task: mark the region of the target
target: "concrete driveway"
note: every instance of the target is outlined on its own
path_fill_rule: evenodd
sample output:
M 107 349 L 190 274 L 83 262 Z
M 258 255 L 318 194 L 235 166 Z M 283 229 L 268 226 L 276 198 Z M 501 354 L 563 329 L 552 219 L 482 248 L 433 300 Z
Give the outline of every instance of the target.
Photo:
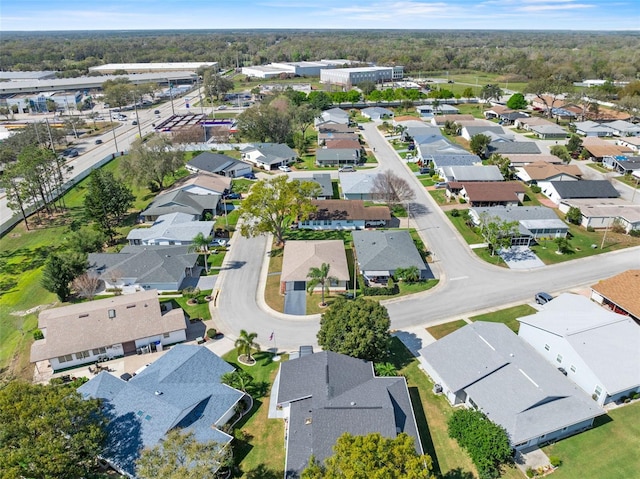
M 528 269 L 544 267 L 545 265 L 528 246 L 513 246 L 507 249 L 504 249 L 499 252 L 500 257 L 502 258 L 510 269 Z
M 303 281 L 288 282 L 284 299 L 284 313 L 292 315 L 306 315 L 306 283 Z

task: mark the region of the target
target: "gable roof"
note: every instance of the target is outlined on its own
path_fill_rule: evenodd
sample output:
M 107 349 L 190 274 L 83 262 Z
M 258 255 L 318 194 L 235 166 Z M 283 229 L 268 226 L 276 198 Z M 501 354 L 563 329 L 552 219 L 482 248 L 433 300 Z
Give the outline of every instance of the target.
M 348 133 L 355 134 L 355 130 L 347 124 L 337 123 L 330 121 L 326 122 L 316 124 L 316 127 L 319 133 Z
M 500 126 L 495 124 L 492 126 L 467 126 L 463 127 L 463 130 L 466 130 L 467 134 L 472 137 L 478 134 L 486 134 L 490 132 L 499 135 L 505 135 L 506 131 Z
M 603 410 L 580 389 L 503 324 L 478 321 L 468 325 L 421 349 L 419 353 L 453 392 L 465 391 L 483 413 L 491 420 L 505 428 L 513 445 L 525 442 L 531 439 L 604 414 Z
M 511 161 L 512 166 L 516 166 L 529 164 L 537 162 L 543 162 L 553 164 L 561 164 L 562 160 L 554 155 L 546 154 L 506 154 L 505 156 Z
M 355 173 L 352 172 L 348 173 L 339 173 L 340 184 L 344 195 L 351 194 L 370 194 L 373 188 L 376 174 L 362 173 Z
M 245 153 L 257 152 L 262 156 L 258 159 L 263 163 L 271 165 L 297 157 L 296 152 L 291 149 L 288 145 L 275 143 L 255 143 L 245 147 L 241 151 Z
M 559 126 L 554 124 L 548 125 L 535 125 L 531 126 L 531 130 L 539 134 L 559 134 L 568 135 L 567 131 L 563 129 L 563 128 Z
M 469 166 L 463 165 L 465 166 L 451 166 L 443 168 L 446 176 L 450 176 L 461 182 L 466 181 L 503 181 L 503 177 L 499 169 L 496 165 L 477 165 Z
M 521 167 L 523 169 L 531 180 L 544 180 L 559 175 L 563 174 L 579 178 L 583 177 L 580 168 L 576 165 L 559 165 L 553 164 L 543 161 L 537 161 Z
M 583 180 L 579 181 L 551 181 L 549 183 L 556 191 L 561 198 L 617 198 L 621 194 L 606 180 Z
M 316 150 L 316 160 L 321 161 L 334 160 L 347 162 L 357 160 L 359 148 L 320 148 Z
M 103 399 L 109 422 L 107 427 L 108 441 L 101 455 L 129 477 L 135 477 L 135 462 L 142 448 L 156 446 L 171 429 L 178 427 L 191 431 L 199 442 L 214 441 L 221 445 L 227 445 L 233 438 L 217 428 L 225 414 L 238 403 L 245 394 L 220 382 L 221 376 L 235 369 L 206 348 L 199 346 L 177 345 L 127 382 L 103 372 L 80 387 L 77 391 L 85 398 L 93 397 Z
M 535 142 L 502 141 L 491 142 L 487 147 L 487 153 L 490 154 L 496 153 L 501 154 L 538 154 L 542 153 Z
M 248 165 L 240 161 L 222 154 L 207 152 L 203 152 L 192 158 L 186 165 L 199 170 L 203 170 L 210 173 L 218 173 L 230 171 L 238 167 L 248 167 Z
M 313 200 L 312 204 L 317 207 L 317 211 L 313 213 L 309 216 L 309 220 L 383 220 L 387 221 L 391 219 L 389 208 L 386 206 L 365 206 L 363 200 L 340 200 L 329 199 L 325 200 Z
M 347 281 L 350 279 L 344 244 L 342 240 L 301 240 L 299 241 L 286 241 L 284 249 L 281 277 L 280 278 L 281 282 L 298 281 L 307 281 L 307 276 L 312 267 L 320 268 L 323 263 L 330 265 L 329 275 L 335 277 L 341 281 Z
M 520 224 L 520 229 L 521 233 L 532 234 L 530 229 L 538 229 L 543 228 L 563 230 L 568 230 L 568 225 L 561 220 L 552 209 L 542 206 L 495 206 L 493 207 L 474 207 L 469 210 L 474 212 L 479 219 L 484 212 L 489 218 L 496 217 L 504 221 L 518 221 Z
M 640 328 L 630 317 L 611 312 L 599 306 L 585 296 L 567 293 L 563 293 L 552 301 L 546 304 L 544 309 L 535 314 L 517 319 L 522 323 L 547 332 L 553 335 L 563 337 L 600 380 L 610 395 L 640 385 Z
M 33 362 L 134 340 L 186 329 L 186 323 L 183 310 L 178 308 L 165 313 L 161 312 L 156 289 L 141 292 L 50 309 L 39 312 L 38 327 L 46 330 L 45 338 L 34 342 L 31 348 L 31 361 Z M 115 311 L 115 315 L 109 316 L 109 310 Z
M 599 281 L 597 284 L 591 286 L 592 290 L 614 303 L 637 318 L 640 318 L 640 269 L 632 269 L 610 278 Z
M 428 161 L 433 161 L 434 167 L 438 168 L 454 166 L 470 166 L 481 165 L 481 159 L 476 155 L 462 153 L 462 154 L 445 155 L 443 154 L 435 154 L 423 155 L 423 160 Z
M 475 121 L 475 116 L 468 114 L 446 114 L 444 115 L 437 115 L 432 118 L 432 122 L 438 125 L 444 125 L 447 121 L 454 122 L 459 124 L 460 121 L 466 121 L 471 122 Z
M 516 194 L 525 192 L 524 188 L 519 182 L 471 182 L 464 183 L 463 187 L 470 202 L 493 202 L 516 201 L 520 200 Z
M 595 143 L 587 142 L 583 142 L 583 146 L 593 157 L 598 158 L 606 156 L 614 156 L 623 155 L 632 151 L 630 149 L 621 145 L 617 145 L 603 140 L 603 143 L 599 142 Z
M 348 138 L 336 138 L 334 139 L 329 139 L 325 140 L 324 146 L 328 149 L 354 149 L 358 150 L 362 148 L 362 146 L 359 141 L 355 138 L 352 139 Z
M 201 233 L 206 237 L 210 235 L 215 223 L 214 221 L 195 221 L 193 215 L 182 213 L 173 213 L 166 215 L 160 215 L 150 228 L 135 228 L 131 230 L 127 236 L 127 240 L 157 241 L 162 240 L 186 242 L 191 242 L 195 236 Z
M 231 188 L 231 178 L 203 171 L 199 171 L 178 180 L 169 188 L 164 192 L 166 193 L 178 190 L 183 190 L 192 187 L 198 187 L 215 192 L 216 193 L 222 194 Z
M 312 173 L 311 177 L 296 177 L 301 182 L 308 181 L 313 182 L 317 184 L 321 187 L 321 195 L 318 196 L 330 197 L 333 196 L 333 187 L 330 173 Z
M 180 189 L 164 193 L 156 197 L 141 214 L 143 216 L 159 216 L 174 213 L 185 213 L 187 214 L 201 216 L 204 210 L 211 210 L 215 211 L 222 195 L 217 194 L 205 195 L 200 195 L 188 192 Z
M 324 351 L 284 362 L 280 367 L 280 380 L 277 394 L 278 404 L 290 403 L 290 412 L 288 428 L 286 468 L 285 478 L 295 478 L 306 467 L 311 454 L 321 462 L 333 454 L 332 448 L 339 436 L 346 432 L 356 435 L 364 435 L 375 432 L 381 433 L 384 437 L 393 438 L 400 432 L 404 432 L 414 438 L 416 451 L 423 454 L 405 378 L 401 377 L 375 377 L 372 363 L 328 351 Z
M 354 246 L 356 250 L 358 263 L 362 271 L 393 271 L 399 268 L 407 268 L 415 265 L 419 270 L 425 270 L 426 266 L 408 231 L 404 230 L 383 231 L 377 230 L 375 231 L 354 231 L 352 234 Z

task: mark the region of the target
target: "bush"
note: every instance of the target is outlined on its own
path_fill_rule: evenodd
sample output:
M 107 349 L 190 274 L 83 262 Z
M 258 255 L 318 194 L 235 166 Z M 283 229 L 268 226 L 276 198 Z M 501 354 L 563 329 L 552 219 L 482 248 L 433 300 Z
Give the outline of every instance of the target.
M 211 328 L 207 330 L 206 334 L 208 338 L 213 339 L 218 334 L 216 329 L 215 328 Z
M 534 470 L 530 467 L 526 469 L 526 475 L 528 478 L 532 478 L 536 475 L 535 474 Z
M 635 400 L 639 398 L 640 398 L 640 394 L 639 392 L 635 392 L 630 395 L 631 399 Z
M 451 216 L 454 217 L 459 217 L 460 215 L 460 211 L 457 209 L 452 209 L 450 212 Z
M 586 228 L 587 232 L 593 232 L 596 230 L 591 226 L 589 226 Z
M 559 467 L 562 463 L 562 461 L 559 457 L 555 456 L 550 456 L 549 458 L 551 466 L 552 465 L 555 469 L 555 467 Z
M 461 204 L 465 204 L 468 202 L 463 198 L 459 198 L 459 203 Z
M 629 232 L 629 235 L 633 237 L 640 237 L 640 230 L 634 229 Z
M 34 340 L 39 340 L 44 339 L 44 335 L 40 329 L 36 329 L 35 331 L 34 329 L 33 336 Z
M 532 185 L 530 188 L 532 192 L 538 194 L 536 193 L 541 193 L 542 190 L 541 187 L 540 187 L 536 185 Z

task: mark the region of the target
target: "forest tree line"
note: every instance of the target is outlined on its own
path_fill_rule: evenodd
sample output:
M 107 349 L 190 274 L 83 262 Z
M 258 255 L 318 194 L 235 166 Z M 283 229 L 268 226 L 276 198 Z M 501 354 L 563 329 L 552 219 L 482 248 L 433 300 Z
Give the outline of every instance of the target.
M 635 79 L 640 71 L 640 32 L 474 31 L 401 30 L 339 30 L 209 31 L 195 30 L 191 31 L 80 32 L 5 32 L 0 41 L 0 69 L 17 71 L 54 70 L 71 77 L 87 74 L 89 67 L 108 63 L 153 62 L 218 61 L 223 69 L 280 61 L 318 60 L 324 58 L 341 58 L 361 62 L 371 62 L 382 65 L 403 65 L 407 73 L 415 75 L 422 72 L 475 70 L 505 75 L 510 81 L 528 81 L 549 76 L 550 71 L 569 82 L 592 78 L 627 81 Z

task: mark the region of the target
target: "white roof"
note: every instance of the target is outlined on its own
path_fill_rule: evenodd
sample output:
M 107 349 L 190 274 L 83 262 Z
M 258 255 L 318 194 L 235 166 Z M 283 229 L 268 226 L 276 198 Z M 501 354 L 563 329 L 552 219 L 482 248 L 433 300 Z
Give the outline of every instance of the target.
M 164 62 L 160 63 L 113 63 L 88 68 L 91 71 L 100 71 L 123 70 L 130 71 L 137 70 L 150 71 L 154 70 L 159 71 L 194 71 L 201 67 L 212 67 L 218 65 L 218 62 Z

